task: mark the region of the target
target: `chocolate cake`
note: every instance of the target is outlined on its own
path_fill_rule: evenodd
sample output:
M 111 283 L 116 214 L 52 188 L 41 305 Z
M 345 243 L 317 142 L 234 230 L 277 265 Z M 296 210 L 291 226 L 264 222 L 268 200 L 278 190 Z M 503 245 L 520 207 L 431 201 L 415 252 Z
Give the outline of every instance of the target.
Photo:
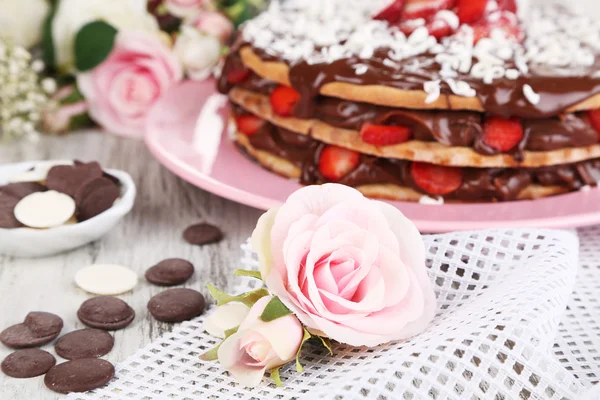
M 572 1 L 550 1 L 480 0 L 403 0 L 389 1 L 333 0 L 314 2 L 290 0 L 271 3 L 270 9 L 244 25 L 223 68 L 218 88 L 229 95 L 237 128 L 236 140 L 241 150 L 270 170 L 306 184 L 336 182 L 356 187 L 368 196 L 410 201 L 438 200 L 468 202 L 533 199 L 596 186 L 600 179 L 600 24 L 573 9 Z

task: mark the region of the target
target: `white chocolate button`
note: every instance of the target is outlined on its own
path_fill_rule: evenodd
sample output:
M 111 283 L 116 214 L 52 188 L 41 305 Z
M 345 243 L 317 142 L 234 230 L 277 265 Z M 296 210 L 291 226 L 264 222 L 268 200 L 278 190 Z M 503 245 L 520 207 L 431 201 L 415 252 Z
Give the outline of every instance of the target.
M 67 161 L 50 161 L 46 162 L 42 162 L 37 164 L 30 170 L 19 174 L 10 178 L 9 183 L 30 182 L 43 182 L 47 177 L 49 170 L 53 167 L 59 165 L 73 165 L 73 162 Z
M 90 293 L 100 295 L 118 295 L 130 291 L 137 285 L 138 279 L 137 274 L 130 269 L 122 266 L 109 264 L 96 264 L 79 270 L 75 276 L 75 283 L 82 289 Z
M 59 226 L 64 224 L 74 215 L 76 207 L 74 200 L 68 195 L 54 191 L 41 192 L 33 193 L 25 197 L 15 206 L 14 213 L 16 219 L 24 225 L 33 228 L 50 228 Z

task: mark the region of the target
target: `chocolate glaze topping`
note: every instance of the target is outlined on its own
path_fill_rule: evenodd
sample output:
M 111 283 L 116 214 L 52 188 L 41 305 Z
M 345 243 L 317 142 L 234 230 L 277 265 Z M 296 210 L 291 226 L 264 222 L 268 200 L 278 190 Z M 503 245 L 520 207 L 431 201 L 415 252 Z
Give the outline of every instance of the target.
M 488 114 L 506 117 L 514 116 L 522 118 L 537 119 L 557 116 L 570 107 L 600 93 L 600 76 L 594 76 L 594 72 L 600 70 L 600 57 L 597 57 L 594 65 L 585 70 L 577 71 L 576 75 L 562 75 L 557 71 L 548 71 L 542 66 L 532 68 L 529 73 L 514 80 L 503 78 L 495 79 L 493 84 L 485 84 L 482 80 L 473 78 L 468 74 L 461 74 L 455 79 L 467 82 L 477 92 L 477 96 Z M 398 89 L 422 91 L 424 83 L 439 78 L 440 65 L 435 61 L 435 55 L 431 54 L 421 55 L 403 60 L 396 70 L 384 64 L 390 49 L 379 49 L 371 59 L 362 59 L 355 57 L 337 60 L 329 64 L 313 64 L 303 61 L 290 65 L 289 79 L 292 85 L 302 96 L 296 115 L 307 117 L 311 114 L 321 87 L 328 83 L 339 82 L 361 85 L 379 85 L 393 87 Z M 523 84 L 529 84 L 540 96 L 540 102 L 535 105 L 528 101 L 522 91 Z M 266 53 L 261 49 L 253 48 L 254 52 L 266 61 L 285 62 Z M 366 73 L 357 76 L 355 69 L 356 64 L 368 65 Z M 452 94 L 448 85 L 442 82 L 442 94 Z M 412 68 L 417 64 L 419 68 Z
M 600 159 L 549 167 L 525 169 L 497 168 L 463 168 L 463 182 L 459 189 L 444 197 L 464 201 L 508 201 L 517 199 L 520 192 L 531 183 L 543 185 L 558 185 L 570 190 L 576 190 L 586 185 L 597 185 L 600 181 Z M 249 137 L 251 143 L 255 148 L 263 150 L 288 160 L 302 170 L 301 183 L 306 184 L 313 184 L 326 181 L 318 171 L 318 161 L 324 144 L 306 136 L 294 133 L 267 123 L 260 131 Z M 354 187 L 369 184 L 390 183 L 409 187 L 426 194 L 412 179 L 410 172 L 410 161 L 362 155 L 359 166 L 342 179 L 339 183 Z

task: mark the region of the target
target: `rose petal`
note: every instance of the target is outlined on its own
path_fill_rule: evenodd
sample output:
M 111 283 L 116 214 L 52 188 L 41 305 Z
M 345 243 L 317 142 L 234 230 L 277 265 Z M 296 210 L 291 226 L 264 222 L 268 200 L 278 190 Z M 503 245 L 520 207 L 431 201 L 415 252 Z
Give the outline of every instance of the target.
M 240 348 L 239 344 L 244 332 L 238 332 L 226 339 L 221 345 L 218 350 L 218 359 L 222 367 L 225 369 L 241 384 L 248 387 L 256 387 L 261 381 L 266 371 L 266 367 L 254 367 L 248 366 L 240 362 L 244 353 L 239 350 Z
M 262 277 L 265 279 L 271 268 L 272 259 L 271 254 L 271 230 L 275 221 L 275 218 L 278 213 L 278 208 L 272 208 L 260 217 L 252 234 L 251 241 L 253 249 L 257 253 L 259 260 L 259 264 Z
M 225 338 L 225 331 L 239 326 L 249 312 L 250 308 L 243 304 L 236 302 L 232 302 L 216 308 L 214 312 L 205 319 L 203 327 L 210 335 L 221 338 Z

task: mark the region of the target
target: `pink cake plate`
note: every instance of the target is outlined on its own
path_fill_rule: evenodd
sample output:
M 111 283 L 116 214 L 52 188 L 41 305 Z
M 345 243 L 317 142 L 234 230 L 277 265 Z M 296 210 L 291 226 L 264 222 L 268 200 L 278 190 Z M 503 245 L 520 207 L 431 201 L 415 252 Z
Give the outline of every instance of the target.
M 228 136 L 226 127 L 227 115 L 226 98 L 216 93 L 214 81 L 196 82 L 190 81 L 184 83 L 167 93 L 153 108 L 147 123 L 145 141 L 152 154 L 166 167 L 181 178 L 216 195 L 263 210 L 282 204 L 290 194 L 301 187 L 299 183 L 279 176 L 264 169 L 240 152 Z M 538 200 L 497 203 L 426 205 L 404 202 L 389 201 L 415 223 L 422 232 L 445 232 L 449 231 L 515 227 L 564 228 L 600 224 L 600 189 L 587 190 Z

